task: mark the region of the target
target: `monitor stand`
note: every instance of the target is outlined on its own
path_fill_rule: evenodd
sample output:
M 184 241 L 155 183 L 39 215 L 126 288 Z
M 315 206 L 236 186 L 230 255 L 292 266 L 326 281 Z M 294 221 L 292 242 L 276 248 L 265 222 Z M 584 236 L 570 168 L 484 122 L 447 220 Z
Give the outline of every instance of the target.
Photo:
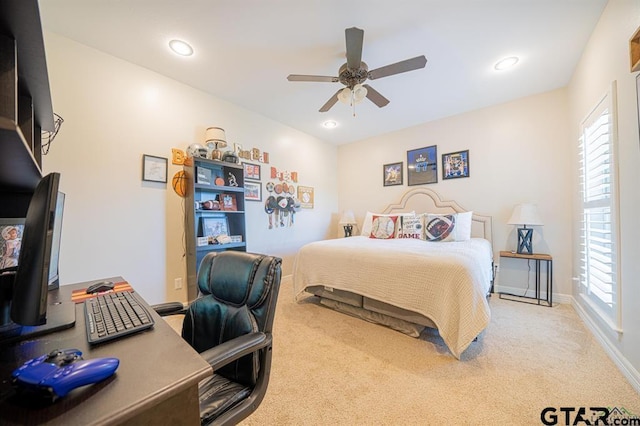
M 76 320 L 76 311 L 74 302 L 63 302 L 53 304 L 47 306 L 47 320 L 44 325 L 36 326 L 21 326 L 11 322 L 0 327 L 0 343 L 22 340 L 57 331 L 73 327 Z

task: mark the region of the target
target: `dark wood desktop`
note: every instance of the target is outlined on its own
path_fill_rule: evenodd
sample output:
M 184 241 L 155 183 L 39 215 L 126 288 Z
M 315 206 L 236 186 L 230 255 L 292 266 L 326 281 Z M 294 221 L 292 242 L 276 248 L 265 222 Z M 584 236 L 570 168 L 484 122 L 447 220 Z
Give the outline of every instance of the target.
M 199 424 L 198 382 L 212 374 L 211 367 L 160 317 L 151 310 L 155 323 L 152 329 L 92 347 L 87 343 L 83 304 L 79 302 L 76 306 L 76 322 L 74 327 L 31 339 L 2 345 L 0 355 L 0 424 L 136 424 Z M 42 406 L 5 397 L 11 388 L 9 379 L 12 371 L 27 360 L 49 352 L 57 348 L 75 348 L 82 351 L 84 359 L 115 357 L 121 361 L 115 375 L 102 382 L 77 389 L 52 404 Z M 90 282 L 61 287 L 49 293 L 49 303 L 71 300 L 71 291 L 88 287 Z M 121 277 L 106 278 L 113 282 L 124 281 Z

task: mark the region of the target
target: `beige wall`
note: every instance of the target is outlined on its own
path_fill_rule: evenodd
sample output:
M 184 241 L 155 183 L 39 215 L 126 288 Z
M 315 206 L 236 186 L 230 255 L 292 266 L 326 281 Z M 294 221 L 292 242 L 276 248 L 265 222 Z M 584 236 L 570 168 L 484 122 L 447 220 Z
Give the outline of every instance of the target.
M 463 208 L 493 217 L 493 237 L 495 258 L 501 265 L 496 289 L 521 291 L 534 282 L 534 274 L 527 271 L 527 262 L 498 258 L 498 251 L 516 249 L 516 227 L 506 224 L 516 203 L 528 202 L 537 203 L 545 226 L 534 229 L 533 251 L 549 253 L 554 257 L 554 298 L 564 295 L 566 302 L 571 292 L 570 197 L 571 191 L 569 155 L 567 103 L 565 89 L 554 91 L 428 123 L 344 146 L 339 147 L 338 170 L 340 188 L 339 199 L 339 210 L 353 210 L 360 222 L 367 210 L 379 211 L 409 189 L 406 180 L 406 151 L 437 144 L 439 183 L 427 185 L 445 199 L 457 201 Z M 443 181 L 441 171 L 441 154 L 469 149 L 470 177 Z M 403 186 L 382 187 L 382 164 L 404 161 L 405 181 Z
M 617 85 L 618 145 L 619 161 L 620 237 L 620 276 L 618 281 L 622 294 L 622 333 L 617 333 L 598 319 L 581 300 L 574 288 L 577 305 L 586 322 L 597 334 L 624 371 L 631 377 L 636 389 L 640 389 L 640 327 L 640 311 L 638 305 L 640 298 L 640 220 L 640 192 L 638 188 L 640 181 L 640 142 L 638 131 L 638 116 L 636 88 L 636 73 L 630 73 L 629 40 L 640 25 L 640 3 L 632 0 L 610 0 L 585 50 L 568 88 L 569 97 L 571 141 L 577 141 L 580 123 L 609 88 L 611 82 L 615 80 Z M 580 273 L 577 269 L 579 251 L 575 245 L 573 272 L 576 276 Z M 578 217 L 578 198 L 574 197 L 574 217 Z M 577 183 L 577 170 L 573 169 L 573 180 Z M 570 158 L 575 158 L 577 154 L 573 151 Z M 576 226 L 574 235 L 579 231 Z
M 290 273 L 294 254 L 302 244 L 327 237 L 337 207 L 337 179 L 330 171 L 335 168 L 337 151 L 335 147 L 288 127 L 140 67 L 87 47 L 52 33 L 45 33 L 45 43 L 54 110 L 66 120 L 43 162 L 45 171 L 61 171 L 61 189 L 67 193 L 61 252 L 61 280 L 65 284 L 120 275 L 131 282 L 150 303 L 186 299 L 186 290 L 174 291 L 174 278 L 185 277 L 183 214 L 182 199 L 176 195 L 170 186 L 141 182 L 142 153 L 171 158 L 171 147 L 185 148 L 193 142 L 203 142 L 205 128 L 213 125 L 225 128 L 228 141 L 270 152 L 270 165 L 262 166 L 263 184 L 269 178 L 269 166 L 299 173 L 299 184 L 315 187 L 315 207 L 296 214 L 294 227 L 269 230 L 263 203 L 246 202 L 248 251 L 268 253 L 283 257 L 284 274 Z M 170 165 L 169 177 L 182 167 Z

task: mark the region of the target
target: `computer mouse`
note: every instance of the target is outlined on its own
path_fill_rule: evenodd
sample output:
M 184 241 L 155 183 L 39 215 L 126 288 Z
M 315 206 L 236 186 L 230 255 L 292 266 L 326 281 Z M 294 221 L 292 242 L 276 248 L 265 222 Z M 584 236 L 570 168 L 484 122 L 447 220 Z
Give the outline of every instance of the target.
M 95 283 L 91 285 L 86 289 L 86 293 L 89 294 L 108 291 L 113 289 L 114 287 L 114 283 L 110 281 L 101 281 Z

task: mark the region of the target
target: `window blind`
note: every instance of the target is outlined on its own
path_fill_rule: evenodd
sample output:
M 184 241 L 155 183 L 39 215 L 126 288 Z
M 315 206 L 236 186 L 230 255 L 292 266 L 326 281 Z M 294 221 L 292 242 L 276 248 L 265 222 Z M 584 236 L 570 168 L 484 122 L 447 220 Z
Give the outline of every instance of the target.
M 620 329 L 620 306 L 617 255 L 617 194 L 615 134 L 615 83 L 611 91 L 606 94 L 582 124 L 582 133 L 579 143 L 579 159 L 581 206 L 580 259 L 580 293 L 598 315 L 615 329 Z

